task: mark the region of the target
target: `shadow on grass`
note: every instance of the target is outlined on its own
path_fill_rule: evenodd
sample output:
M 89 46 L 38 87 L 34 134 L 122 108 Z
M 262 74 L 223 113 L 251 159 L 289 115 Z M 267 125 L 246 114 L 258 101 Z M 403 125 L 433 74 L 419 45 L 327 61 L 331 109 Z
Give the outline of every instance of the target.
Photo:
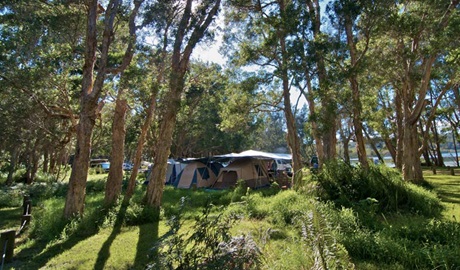
M 146 269 L 147 264 L 151 261 L 151 249 L 158 238 L 159 218 L 159 213 L 158 211 L 154 212 L 156 216 L 151 218 L 156 222 L 140 225 L 139 226 L 139 237 L 136 250 L 136 255 L 133 263 L 130 269 Z M 110 249 L 117 236 L 121 233 L 126 215 L 126 212 L 129 205 L 125 202 L 119 210 L 112 232 L 100 249 L 94 268 L 96 270 L 101 270 L 106 268 L 107 261 L 110 257 Z
M 117 236 L 121 231 L 126 214 L 126 211 L 129 205 L 125 203 L 121 205 L 120 210 L 115 221 L 113 229 L 110 235 L 107 239 L 102 246 L 101 250 L 99 251 L 97 259 L 95 264 L 94 269 L 98 270 L 100 269 L 104 269 L 106 263 L 110 255 L 110 248 L 113 242 Z
M 158 211 L 156 211 L 154 221 L 153 223 L 144 224 L 139 227 L 140 231 L 139 232 L 139 239 L 137 244 L 135 260 L 132 269 L 146 269 L 147 264 L 154 262 L 158 259 L 157 254 L 153 253 L 152 249 L 155 243 L 159 237 L 159 224 L 160 216 Z
M 70 236 L 65 240 L 59 243 L 50 245 L 50 243 L 45 241 L 38 241 L 31 245 L 30 247 L 22 249 L 20 252 L 15 255 L 15 258 L 10 266 L 13 269 L 39 269 L 45 266 L 53 257 L 66 251 L 71 249 L 80 242 L 85 240 L 93 235 L 97 234 L 97 230 L 89 232 L 87 231 L 83 233 L 75 233 Z
M 460 204 L 460 194 L 455 193 L 451 192 L 442 191 L 438 191 L 438 193 L 442 201 L 451 203 Z
M 15 207 L 13 208 L 4 208 L 0 209 L 0 216 L 2 217 L 0 220 L 0 230 L 14 228 L 18 229 L 20 226 L 21 217 L 22 213 L 22 207 Z

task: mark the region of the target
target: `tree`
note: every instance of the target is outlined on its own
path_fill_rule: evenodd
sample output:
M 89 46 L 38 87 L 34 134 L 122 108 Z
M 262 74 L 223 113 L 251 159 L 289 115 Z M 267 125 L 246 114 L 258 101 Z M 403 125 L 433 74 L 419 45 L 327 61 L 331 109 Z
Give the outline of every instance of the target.
M 328 34 L 323 31 L 322 26 L 323 19 L 321 7 L 318 0 L 301 0 L 299 1 L 294 1 L 298 16 L 297 28 L 295 34 L 294 47 L 297 63 L 296 71 L 297 75 L 297 85 L 304 95 L 307 100 L 309 107 L 309 119 L 312 135 L 315 140 L 316 151 L 320 167 L 324 162 L 337 158 L 336 147 L 337 141 L 336 137 L 338 121 L 338 103 L 337 92 L 334 88 L 334 79 L 328 63 L 343 59 L 339 54 L 332 56 L 332 52 L 335 46 Z
M 391 44 L 387 45 L 394 49 L 389 53 L 397 56 L 394 58 L 386 53 L 381 56 L 394 60 L 398 63 L 396 76 L 392 83 L 395 93 L 396 118 L 398 130 L 398 137 L 396 157 L 397 166 L 401 162 L 404 180 L 415 182 L 420 182 L 423 178 L 420 162 L 420 156 L 424 147 L 420 147 L 417 127 L 421 114 L 427 104 L 425 99 L 430 85 L 433 66 L 439 56 L 447 51 L 449 47 L 453 45 L 452 34 L 459 30 L 451 18 L 457 16 L 455 11 L 458 7 L 458 1 L 443 1 L 439 2 L 425 1 L 404 1 L 392 7 L 389 19 L 385 24 L 389 26 L 385 36 Z
M 107 8 L 104 13 L 96 0 L 90 0 L 85 3 L 87 22 L 86 27 L 85 50 L 85 59 L 82 71 L 82 83 L 80 105 L 79 121 L 76 132 L 76 149 L 69 182 L 69 189 L 67 194 L 63 217 L 70 218 L 76 215 L 82 215 L 84 210 L 85 191 L 89 162 L 91 146 L 91 138 L 97 115 L 102 108 L 103 104 L 99 99 L 103 90 L 104 82 L 107 74 L 113 74 L 118 73 L 125 69 L 131 61 L 133 53 L 135 38 L 129 40 L 122 62 L 111 68 L 108 62 L 110 47 L 114 37 L 114 22 L 122 1 L 118 0 L 111 0 L 108 4 Z M 104 14 L 103 24 L 104 24 L 102 36 L 98 36 L 97 31 L 98 15 L 103 12 Z M 135 7 L 132 12 L 137 12 L 142 1 L 139 0 L 135 2 Z M 101 41 L 99 59 L 97 56 L 99 37 Z M 132 16 L 133 20 L 137 16 Z
M 0 51 L 1 51 L 0 63 L 1 69 L 0 77 L 3 92 L 2 117 L 4 127 L 1 133 L 5 148 L 11 153 L 10 177 L 17 163 L 23 162 L 27 167 L 27 182 L 31 183 L 38 168 L 39 160 L 44 157 L 43 167 L 45 171 L 55 173 L 60 171 L 55 169 L 64 155 L 73 133 L 75 103 L 72 99 L 75 89 L 75 83 L 81 58 L 79 53 L 82 25 L 80 20 L 82 14 L 75 5 L 70 5 L 63 8 L 65 4 L 60 2 L 52 1 L 45 3 L 41 1 L 11 1 L 5 5 L 2 14 Z M 68 23 L 62 24 L 63 19 Z M 8 183 L 13 179 L 9 177 Z
M 109 174 L 107 180 L 105 196 L 105 205 L 113 205 L 121 194 L 123 175 L 124 149 L 126 130 L 126 125 L 125 121 L 128 108 L 128 103 L 124 93 L 127 85 L 126 81 L 130 78 L 125 78 L 125 73 L 123 72 L 120 79 L 121 80 L 117 95 L 112 126 L 112 144 Z M 136 29 L 135 20 L 139 9 L 143 1 L 136 1 L 134 8 L 129 17 L 128 24 L 129 34 L 128 38 L 134 40 L 136 39 Z M 132 59 L 132 48 L 130 49 L 131 57 Z
M 290 1 L 279 0 L 281 1 L 231 1 L 230 4 L 234 9 L 230 16 L 233 24 L 240 29 L 246 29 L 242 34 L 237 37 L 230 36 L 239 34 L 229 30 L 227 40 L 242 40 L 237 51 L 234 51 L 235 59 L 239 59 L 243 65 L 254 64 L 265 68 L 265 72 L 271 76 L 275 83 L 279 83 L 280 92 L 287 129 L 287 143 L 290 149 L 292 155 L 294 175 L 293 176 L 293 185 L 297 185 L 302 175 L 302 164 L 300 150 L 300 140 L 298 135 L 294 116 L 290 102 L 291 86 L 290 64 L 293 60 L 293 56 L 290 51 L 289 37 L 294 29 L 296 15 L 293 11 Z
M 174 36 L 174 42 L 171 60 L 169 80 L 169 88 L 167 93 L 162 100 L 162 106 L 159 117 L 159 132 L 155 146 L 154 166 L 149 178 L 149 184 L 147 188 L 146 201 L 148 206 L 159 208 L 161 204 L 167 167 L 167 160 L 170 154 L 170 149 L 172 142 L 172 137 L 176 121 L 177 113 L 180 107 L 181 96 L 184 90 L 185 78 L 191 55 L 197 43 L 202 39 L 205 34 L 207 29 L 214 19 L 217 14 L 220 7 L 220 0 L 215 0 L 203 1 L 200 5 L 193 7 L 192 0 L 186 0 L 183 6 L 180 7 L 182 12 L 181 17 Z

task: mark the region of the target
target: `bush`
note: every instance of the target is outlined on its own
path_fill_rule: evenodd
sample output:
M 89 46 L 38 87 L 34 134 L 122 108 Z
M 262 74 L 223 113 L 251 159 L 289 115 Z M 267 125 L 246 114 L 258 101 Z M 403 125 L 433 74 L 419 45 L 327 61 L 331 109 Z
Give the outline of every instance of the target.
M 149 265 L 148 269 L 249 269 L 258 268 L 260 251 L 257 246 L 250 236 L 245 235 L 236 237 L 230 235 L 229 230 L 236 220 L 236 216 L 224 216 L 222 213 L 215 216 L 210 215 L 212 206 L 208 205 L 203 211 L 202 215 L 196 218 L 195 223 L 189 231 L 185 233 L 179 232 L 183 224 L 182 217 L 182 212 L 175 216 L 171 217 L 168 221 L 170 229 L 156 244 L 154 250 L 155 254 L 152 257 L 157 259 Z M 181 205 L 184 205 L 185 201 L 183 198 Z
M 311 253 L 314 258 L 314 262 L 313 269 L 354 269 L 354 265 L 351 261 L 347 251 L 341 243 L 337 241 L 337 237 L 336 224 L 331 222 L 328 217 L 329 213 L 322 205 L 315 203 L 303 215 L 296 218 L 296 223 L 300 228 L 302 239 L 309 248 L 305 251 Z
M 63 217 L 63 211 L 65 202 L 63 198 L 53 198 L 55 199 L 50 199 L 43 202 L 36 208 L 34 210 L 33 214 L 34 216 L 31 223 L 31 237 L 48 242 L 54 240 L 59 239 L 67 224 L 67 221 Z
M 315 195 L 324 201 L 332 200 L 338 208 L 344 207 L 354 209 L 362 213 L 380 213 L 404 211 L 412 213 L 416 213 L 428 216 L 438 216 L 442 209 L 440 202 L 433 193 L 423 188 L 407 182 L 403 181 L 399 173 L 385 166 L 380 166 L 370 165 L 369 171 L 359 167 L 354 167 L 340 161 L 335 161 L 326 164 L 320 172 L 311 178 L 321 186 L 317 190 Z
M 7 207 L 18 207 L 22 205 L 23 197 L 23 191 L 20 189 L 0 189 L 0 208 Z
M 237 202 L 242 200 L 242 197 L 246 195 L 249 191 L 245 180 L 239 179 L 236 186 L 232 193 L 231 200 L 231 202 Z
M 290 190 L 281 192 L 267 200 L 266 203 L 270 204 L 269 211 L 270 220 L 275 224 L 282 225 L 286 225 L 293 224 L 296 217 L 302 215 L 311 208 L 308 199 L 300 194 L 292 190 Z

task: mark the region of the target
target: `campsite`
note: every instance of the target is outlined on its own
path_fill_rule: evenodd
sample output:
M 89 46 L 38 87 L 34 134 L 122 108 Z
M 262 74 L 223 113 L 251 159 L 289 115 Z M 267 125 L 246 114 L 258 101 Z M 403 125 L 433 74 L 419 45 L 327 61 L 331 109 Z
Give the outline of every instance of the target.
M 460 269 L 460 0 L 322 0 L 2 0 L 0 23 L 0 269 L 127 269 L 189 270 L 408 269 Z

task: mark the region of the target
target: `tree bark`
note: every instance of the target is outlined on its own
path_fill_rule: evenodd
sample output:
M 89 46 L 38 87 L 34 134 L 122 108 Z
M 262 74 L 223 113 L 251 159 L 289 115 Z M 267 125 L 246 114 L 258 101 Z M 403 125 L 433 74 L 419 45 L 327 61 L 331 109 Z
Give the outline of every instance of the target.
M 364 133 L 367 139 L 367 140 L 371 147 L 380 162 L 384 163 L 384 160 L 380 153 L 380 152 L 377 148 L 374 142 L 373 142 L 365 128 L 363 128 Z
M 143 149 L 147 135 L 147 132 L 153 120 L 153 117 L 156 105 L 156 97 L 157 99 L 156 91 L 153 92 L 150 98 L 150 103 L 147 109 L 147 115 L 141 129 L 141 132 L 138 139 L 136 150 L 134 158 L 133 166 L 128 184 L 127 190 L 125 196 L 125 201 L 129 201 L 132 196 L 134 192 L 137 177 L 139 168 L 141 164 L 142 155 Z
M 436 166 L 443 167 L 445 166 L 444 161 L 442 154 L 439 137 L 438 131 L 436 125 L 435 120 L 432 121 L 434 122 L 432 126 L 433 137 L 436 147 Z
M 110 206 L 116 203 L 117 200 L 121 193 L 123 177 L 124 148 L 126 129 L 125 125 L 126 115 L 128 108 L 127 100 L 123 98 L 123 89 L 121 88 L 118 93 L 116 103 L 112 127 L 112 145 L 109 172 L 105 192 L 105 197 L 104 201 L 106 206 Z
M 140 6 L 144 0 L 134 0 L 134 8 L 130 15 L 129 22 L 129 30 L 130 38 L 121 63 L 118 67 L 112 68 L 107 68 L 109 50 L 113 37 L 114 22 L 118 9 L 122 2 L 121 0 L 110 0 L 105 13 L 104 26 L 99 55 L 97 75 L 94 81 L 94 67 L 96 63 L 96 53 L 98 49 L 97 43 L 98 39 L 97 32 L 97 17 L 99 10 L 98 0 L 89 0 L 87 3 L 87 28 L 85 44 L 85 62 L 83 68 L 80 119 L 77 128 L 76 136 L 77 136 L 76 150 L 71 175 L 69 181 L 69 185 L 64 212 L 64 217 L 69 218 L 83 215 L 86 183 L 90 157 L 91 142 L 91 138 L 97 115 L 101 108 L 98 104 L 106 76 L 109 72 L 115 74 L 123 71 L 130 64 L 134 51 L 134 46 L 136 38 L 135 33 L 135 19 Z
M 17 162 L 19 155 L 19 150 L 17 145 L 15 145 L 10 151 L 10 164 L 8 169 L 8 173 L 6 181 L 6 185 L 10 185 L 13 184 L 13 177 L 14 173 L 16 170 Z
M 399 89 L 396 89 L 395 98 L 395 107 L 397 130 L 396 138 L 395 161 L 395 167 L 400 170 L 402 170 L 403 158 L 404 128 L 403 121 L 402 104 L 401 93 Z
M 43 162 L 42 171 L 43 173 L 47 173 L 51 172 L 49 170 L 49 155 L 50 157 L 49 151 L 47 146 L 45 150 L 44 148 L 43 158 Z

